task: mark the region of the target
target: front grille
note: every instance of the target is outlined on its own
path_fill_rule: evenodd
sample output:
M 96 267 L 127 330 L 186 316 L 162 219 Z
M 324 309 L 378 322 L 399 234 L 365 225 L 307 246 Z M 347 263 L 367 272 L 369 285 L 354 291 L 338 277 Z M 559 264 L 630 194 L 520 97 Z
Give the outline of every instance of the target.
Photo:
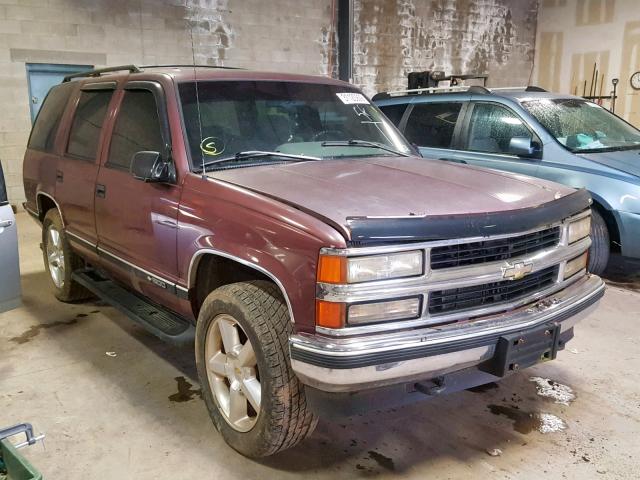
M 560 227 L 551 228 L 528 234 L 500 239 L 436 247 L 431 250 L 431 269 L 440 269 L 460 266 L 464 266 L 505 260 L 526 254 L 530 254 L 558 244 L 560 236 Z
M 541 290 L 553 284 L 557 277 L 559 267 L 553 266 L 531 274 L 519 280 L 508 280 L 467 287 L 429 292 L 429 313 L 433 315 L 456 312 L 464 310 L 514 301 Z

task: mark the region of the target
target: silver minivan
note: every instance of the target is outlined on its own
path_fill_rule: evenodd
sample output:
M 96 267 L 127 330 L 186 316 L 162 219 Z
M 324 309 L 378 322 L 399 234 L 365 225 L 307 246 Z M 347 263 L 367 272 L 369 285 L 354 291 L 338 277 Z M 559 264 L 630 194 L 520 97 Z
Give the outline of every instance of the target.
M 1 163 L 0 166 L 0 313 L 10 310 L 19 306 L 21 295 L 18 249 L 18 240 L 16 223 L 14 213 L 11 206 L 8 201 L 5 181 Z

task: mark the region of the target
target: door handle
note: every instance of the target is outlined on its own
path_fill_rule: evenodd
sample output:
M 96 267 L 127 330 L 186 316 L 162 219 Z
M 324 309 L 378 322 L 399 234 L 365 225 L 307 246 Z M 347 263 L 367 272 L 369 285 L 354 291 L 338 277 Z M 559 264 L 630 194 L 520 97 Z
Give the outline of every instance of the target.
M 58 170 L 56 170 L 56 180 L 58 183 L 62 183 L 63 181 L 63 176 L 64 176 L 62 171 Z
M 439 158 L 439 160 L 452 162 L 455 163 L 467 164 L 466 160 L 447 158 Z
M 0 228 L 7 228 L 13 225 L 13 221 L 11 220 L 0 220 Z
M 96 196 L 101 198 L 105 198 L 106 196 L 106 189 L 105 185 L 100 184 L 96 184 Z

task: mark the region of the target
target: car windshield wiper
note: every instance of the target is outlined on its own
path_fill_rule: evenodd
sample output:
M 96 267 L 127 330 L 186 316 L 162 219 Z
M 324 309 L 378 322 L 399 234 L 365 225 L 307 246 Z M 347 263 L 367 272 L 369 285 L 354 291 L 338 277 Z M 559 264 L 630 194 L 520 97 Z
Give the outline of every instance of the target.
M 375 142 L 363 140 L 353 140 L 339 141 L 325 141 L 320 144 L 324 147 L 345 146 L 352 146 L 367 147 L 376 148 L 390 152 L 397 155 L 408 157 L 410 154 L 396 150 L 383 144 Z
M 317 157 L 302 155 L 290 154 L 273 151 L 255 151 L 241 151 L 236 153 L 232 156 L 208 161 L 200 165 L 201 171 L 207 169 L 207 167 L 218 164 L 228 162 L 237 161 L 270 156 L 283 158 L 287 161 L 299 162 L 306 161 L 318 161 L 323 159 Z

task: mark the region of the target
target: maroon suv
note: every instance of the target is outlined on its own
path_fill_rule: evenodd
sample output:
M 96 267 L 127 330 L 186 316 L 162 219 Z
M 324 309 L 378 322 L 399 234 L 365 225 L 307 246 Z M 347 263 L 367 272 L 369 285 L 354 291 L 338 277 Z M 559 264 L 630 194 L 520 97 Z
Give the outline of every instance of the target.
M 71 302 L 96 294 L 162 338 L 181 344 L 195 339 L 195 355 L 205 403 L 217 428 L 232 447 L 249 456 L 265 456 L 295 445 L 313 431 L 318 414 L 351 414 L 362 409 L 398 404 L 480 385 L 555 356 L 573 335 L 573 325 L 597 304 L 605 289 L 599 277 L 586 273 L 590 218 L 590 195 L 552 183 L 512 174 L 421 159 L 387 119 L 353 85 L 324 78 L 212 68 L 126 66 L 71 76 L 49 93 L 33 128 L 24 162 L 25 208 L 42 223 L 44 260 L 56 297 Z

